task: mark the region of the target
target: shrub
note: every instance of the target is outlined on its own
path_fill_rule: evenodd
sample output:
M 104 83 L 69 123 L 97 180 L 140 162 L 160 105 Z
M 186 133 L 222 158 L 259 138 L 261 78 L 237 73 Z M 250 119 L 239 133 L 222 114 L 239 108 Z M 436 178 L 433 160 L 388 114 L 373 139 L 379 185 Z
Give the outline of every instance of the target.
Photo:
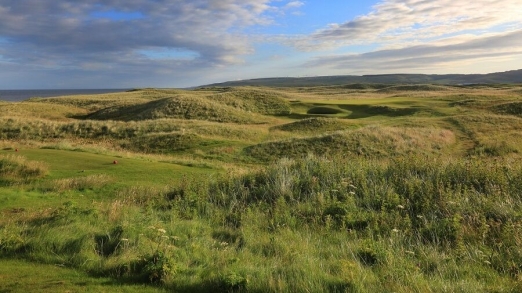
M 240 274 L 233 272 L 226 274 L 220 276 L 219 281 L 218 288 L 223 292 L 247 292 L 247 286 L 248 282 L 247 278 Z
M 161 251 L 157 251 L 150 255 L 145 256 L 141 262 L 138 269 L 139 274 L 148 279 L 152 283 L 160 283 L 165 281 L 167 277 L 172 271 L 172 267 L 170 259 Z

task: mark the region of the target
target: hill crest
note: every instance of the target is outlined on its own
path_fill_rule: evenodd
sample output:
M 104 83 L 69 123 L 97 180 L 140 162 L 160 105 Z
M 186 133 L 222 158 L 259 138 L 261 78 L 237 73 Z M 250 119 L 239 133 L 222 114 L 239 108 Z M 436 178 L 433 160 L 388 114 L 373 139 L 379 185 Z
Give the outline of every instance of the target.
M 230 81 L 202 86 L 203 87 L 215 87 L 256 86 L 281 87 L 312 86 L 339 85 L 357 83 L 398 84 L 434 84 L 457 85 L 488 84 L 495 84 L 504 83 L 509 84 L 522 83 L 522 69 L 509 71 L 484 74 L 394 74 L 370 75 L 363 75 L 359 76 L 353 75 L 327 76 L 303 77 L 277 77 Z

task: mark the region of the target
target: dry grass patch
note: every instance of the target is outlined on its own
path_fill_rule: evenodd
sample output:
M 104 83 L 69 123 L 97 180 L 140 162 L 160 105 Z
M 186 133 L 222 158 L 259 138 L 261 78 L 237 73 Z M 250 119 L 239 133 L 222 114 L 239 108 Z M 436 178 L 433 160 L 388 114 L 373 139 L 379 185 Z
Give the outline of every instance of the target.
M 449 130 L 437 128 L 369 126 L 351 131 L 340 131 L 325 135 L 316 136 L 264 143 L 245 148 L 246 154 L 261 160 L 272 160 L 284 157 L 301 157 L 311 154 L 334 156 L 339 154 L 376 157 L 399 156 L 411 154 L 436 154 L 444 151 L 456 142 L 455 134 Z
M 267 119 L 263 116 L 251 113 L 201 97 L 189 96 L 183 96 L 179 96 L 166 98 L 138 105 L 105 108 L 101 110 L 86 116 L 87 119 L 102 120 L 136 121 L 143 120 L 167 118 L 172 118 L 194 120 L 204 120 L 220 122 L 251 123 L 266 123 Z
M 522 153 L 522 119 L 515 116 L 507 115 L 484 114 L 482 115 L 465 115 L 453 117 L 447 120 L 454 124 L 459 130 L 473 142 L 469 150 L 472 154 L 483 154 L 495 156 L 502 156 L 510 154 Z
M 109 184 L 114 181 L 110 176 L 103 174 L 96 174 L 82 177 L 68 178 L 54 180 L 40 187 L 43 190 L 47 192 L 62 192 L 70 190 L 75 190 L 82 191 L 90 189 L 100 188 Z
M 110 107 L 128 105 L 142 104 L 154 99 L 157 99 L 165 97 L 165 93 L 149 90 L 151 91 L 144 90 L 144 91 L 113 93 L 94 95 L 81 95 L 65 96 L 53 98 L 35 98 L 28 100 L 32 102 L 46 104 L 56 104 L 69 106 L 73 106 L 91 111 L 95 111 Z
M 26 119 L 29 117 L 32 119 L 36 118 L 39 119 L 44 119 L 56 121 L 61 121 L 70 120 L 70 116 L 86 114 L 86 110 L 71 105 L 47 104 L 28 102 L 20 102 L 18 103 L 12 103 L 0 104 L 0 117 L 4 118 L 19 119 Z
M 264 90 L 249 88 L 225 88 L 220 92 L 207 97 L 209 100 L 215 100 L 219 102 L 248 112 L 257 113 L 265 115 L 288 115 L 291 111 L 288 101 L 289 97 L 285 94 L 280 92 L 263 89 Z
M 2 155 L 0 158 L 0 181 L 22 181 L 26 180 L 39 178 L 45 176 L 48 172 L 48 167 L 44 163 L 36 161 L 28 161 L 25 157 L 16 155 Z
M 334 118 L 324 118 L 319 117 L 315 118 L 303 119 L 298 121 L 280 125 L 272 127 L 270 130 L 277 130 L 291 132 L 318 133 L 329 131 L 346 130 L 357 126 L 352 123 L 342 120 Z

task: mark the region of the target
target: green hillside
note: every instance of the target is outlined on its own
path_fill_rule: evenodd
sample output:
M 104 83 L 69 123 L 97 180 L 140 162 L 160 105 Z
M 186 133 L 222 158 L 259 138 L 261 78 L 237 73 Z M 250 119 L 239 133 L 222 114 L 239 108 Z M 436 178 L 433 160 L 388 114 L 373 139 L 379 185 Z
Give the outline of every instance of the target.
M 522 70 L 517 70 L 486 74 L 448 74 L 436 75 L 414 74 L 395 74 L 352 76 L 354 75 L 338 76 L 296 77 L 263 78 L 235 81 L 231 81 L 209 85 L 214 86 L 226 87 L 233 86 L 255 86 L 278 87 L 301 87 L 350 84 L 369 84 L 369 86 L 381 86 L 381 84 L 393 85 L 398 84 L 429 84 L 452 85 L 494 84 L 518 84 L 522 83 Z

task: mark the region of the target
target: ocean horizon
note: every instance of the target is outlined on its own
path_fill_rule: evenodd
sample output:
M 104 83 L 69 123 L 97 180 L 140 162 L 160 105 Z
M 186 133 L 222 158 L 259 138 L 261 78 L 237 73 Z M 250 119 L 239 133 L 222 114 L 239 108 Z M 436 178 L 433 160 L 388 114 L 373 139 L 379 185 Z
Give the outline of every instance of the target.
M 72 95 L 100 94 L 108 93 L 123 92 L 129 89 L 33 89 L 31 90 L 0 90 L 0 101 L 18 102 L 37 97 L 42 98 L 56 97 Z

